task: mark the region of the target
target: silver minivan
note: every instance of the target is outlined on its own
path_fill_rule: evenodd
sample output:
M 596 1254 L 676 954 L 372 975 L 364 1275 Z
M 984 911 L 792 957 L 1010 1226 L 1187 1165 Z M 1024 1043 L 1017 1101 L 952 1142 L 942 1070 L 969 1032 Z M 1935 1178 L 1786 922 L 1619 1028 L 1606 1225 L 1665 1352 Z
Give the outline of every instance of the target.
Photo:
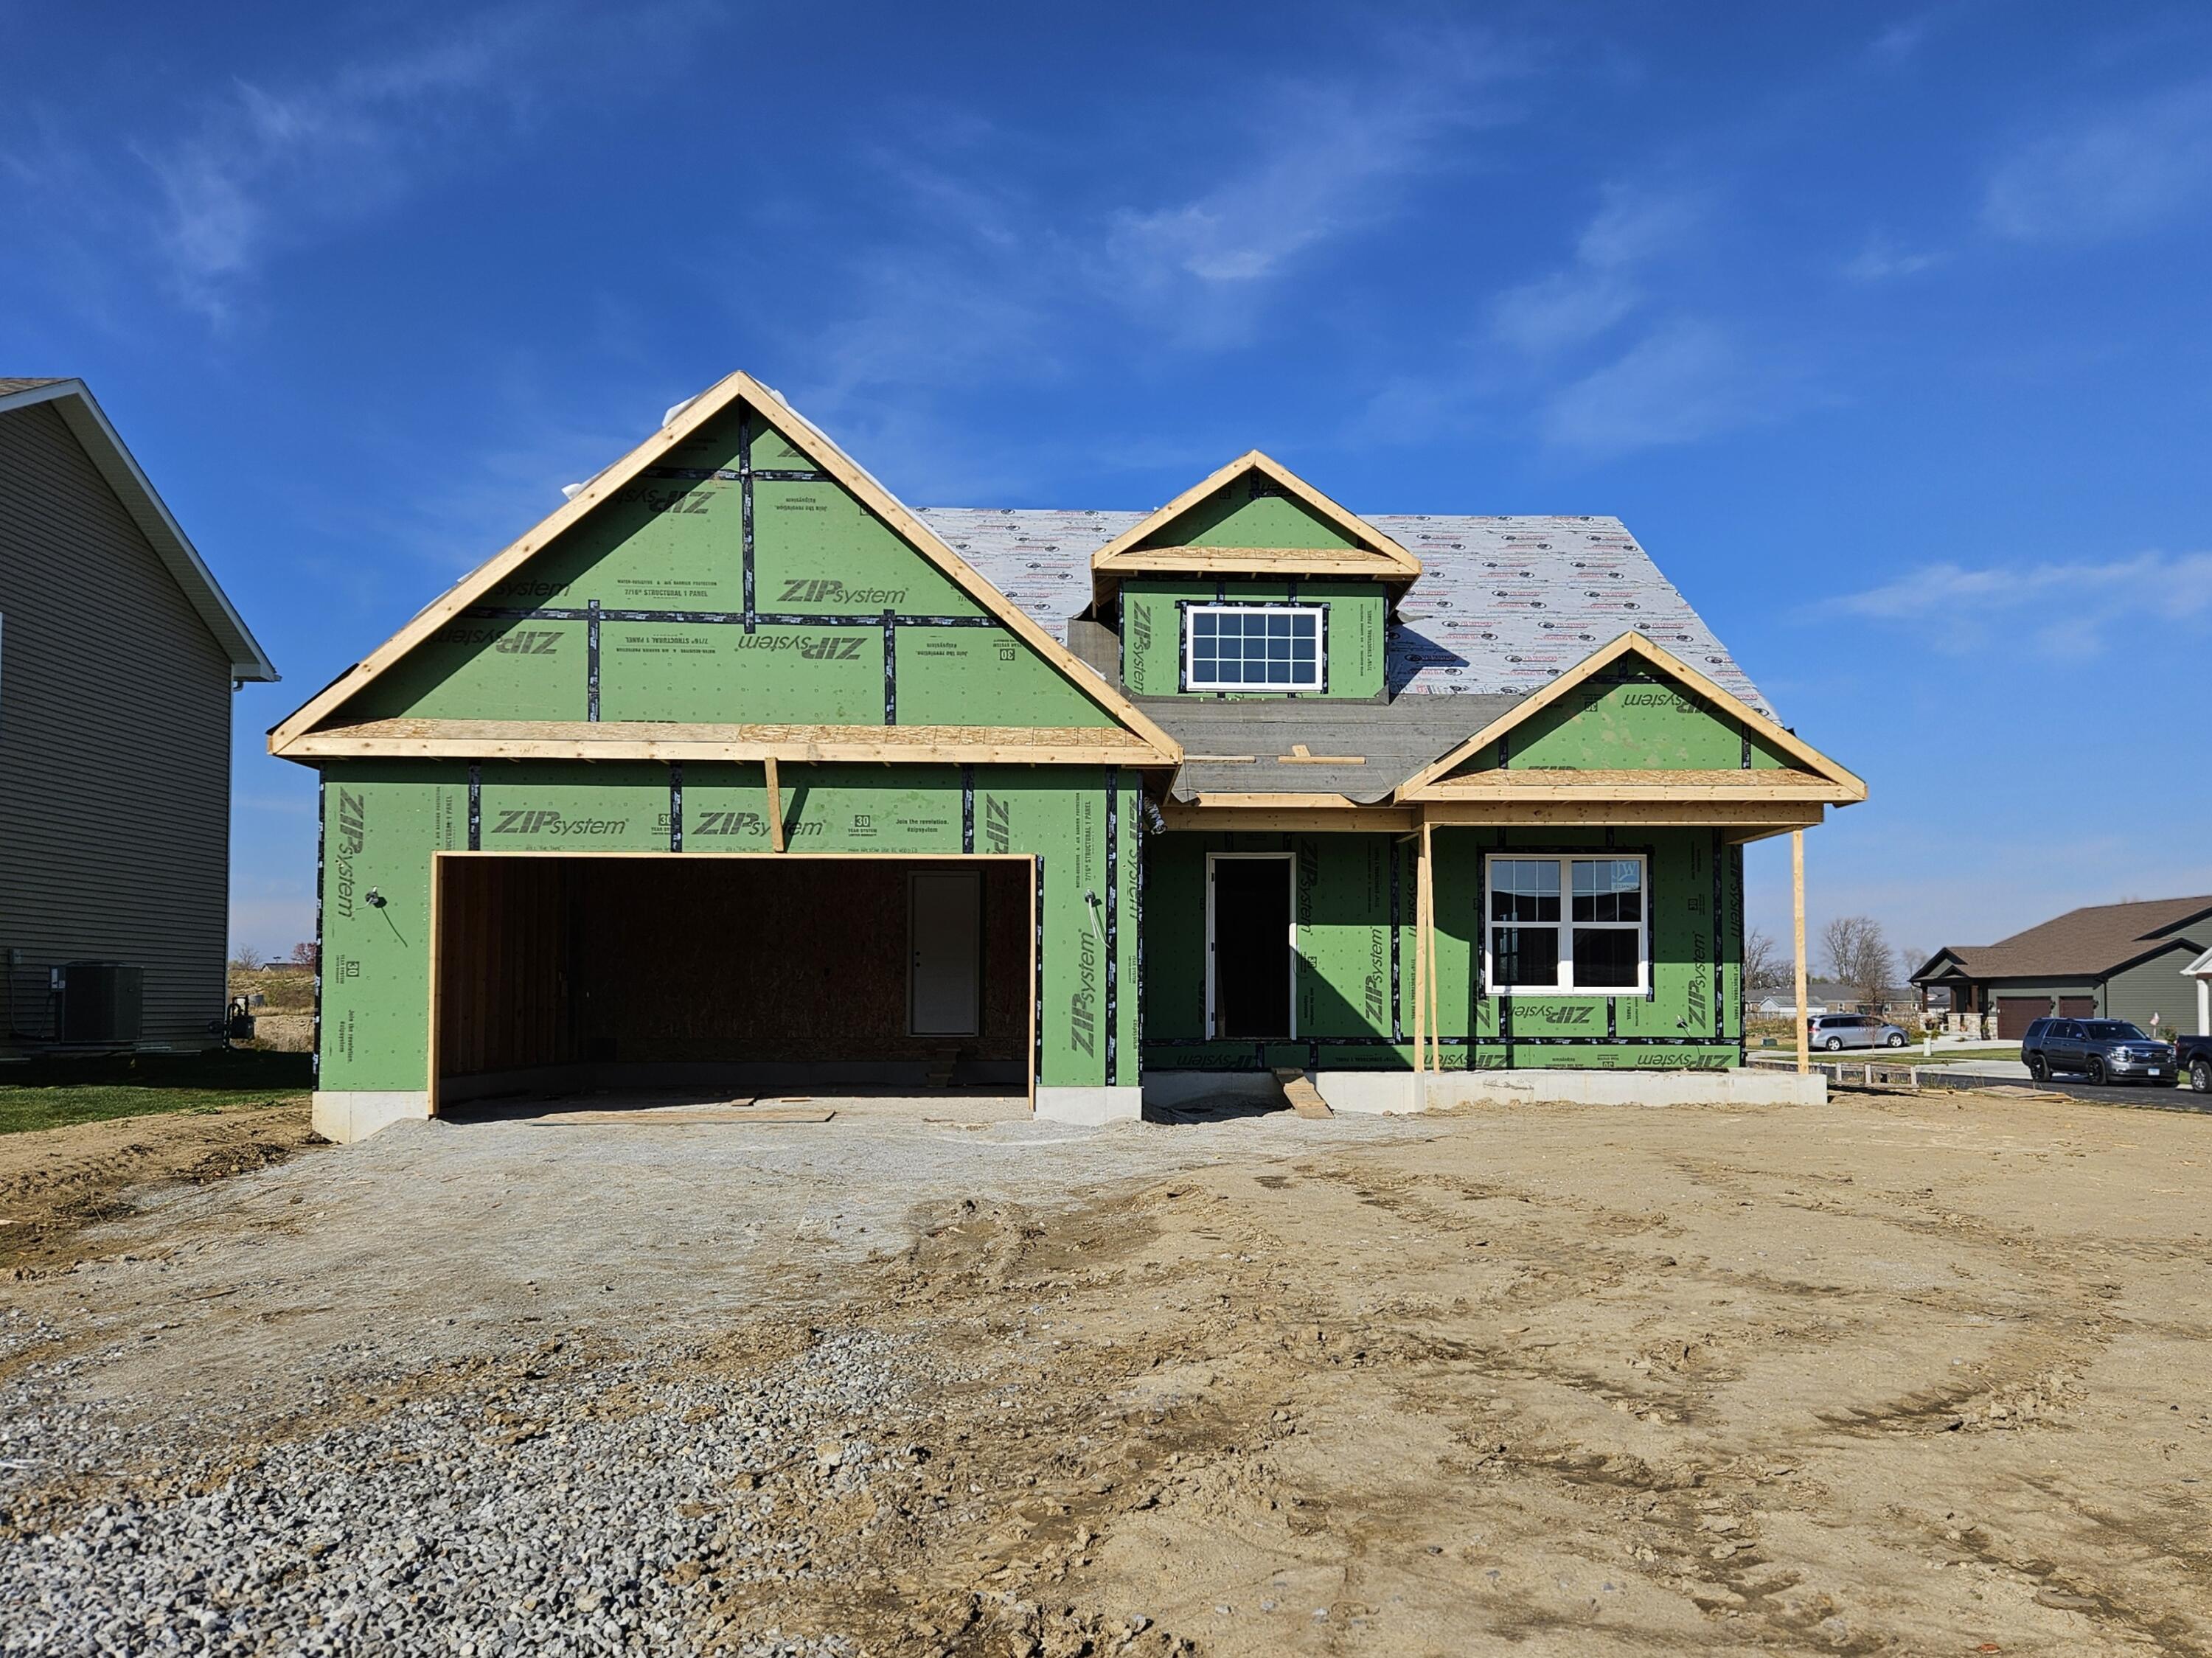
M 1830 1014 L 1813 1017 L 1808 1022 L 1810 1047 L 1833 1052 L 1848 1048 L 1904 1048 L 1909 1038 L 1902 1029 L 1868 1015 Z

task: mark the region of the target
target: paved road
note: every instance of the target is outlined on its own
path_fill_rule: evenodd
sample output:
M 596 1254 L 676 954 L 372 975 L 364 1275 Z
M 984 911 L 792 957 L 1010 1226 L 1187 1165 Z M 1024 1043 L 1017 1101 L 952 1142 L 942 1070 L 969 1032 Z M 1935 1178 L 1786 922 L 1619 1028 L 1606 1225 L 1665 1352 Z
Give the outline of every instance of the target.
M 2185 1086 L 2177 1088 L 2143 1084 L 2098 1085 L 2064 1078 L 2054 1078 L 2046 1083 L 2033 1085 L 2041 1090 L 2067 1094 L 2080 1098 L 2137 1107 L 2212 1114 L 2212 1094 L 2197 1094 Z

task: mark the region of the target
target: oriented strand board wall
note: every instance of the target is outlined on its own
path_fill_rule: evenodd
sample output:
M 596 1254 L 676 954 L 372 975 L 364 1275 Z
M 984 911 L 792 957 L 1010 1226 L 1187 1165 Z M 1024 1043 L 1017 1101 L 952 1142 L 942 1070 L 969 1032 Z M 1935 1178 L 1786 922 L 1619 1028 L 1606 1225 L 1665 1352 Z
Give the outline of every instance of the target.
M 231 697 L 228 658 L 53 408 L 40 404 L 0 416 L 0 946 L 21 950 L 27 976 L 43 985 L 43 969 L 74 959 L 115 959 L 144 967 L 144 1040 L 203 1047 L 225 1003 Z M 25 1017 L 45 1011 L 43 993 L 23 1006 Z
M 1042 1007 L 1037 1072 L 1044 1085 L 1133 1084 L 1138 1079 L 1137 774 L 1102 768 L 787 766 L 781 769 L 782 804 L 793 849 L 939 857 L 971 849 L 1042 859 Z M 470 847 L 471 793 L 467 764 L 345 762 L 325 768 L 322 920 L 325 947 L 318 1086 L 331 1090 L 415 1090 L 426 1087 L 428 1065 L 429 883 L 433 853 Z M 767 847 L 767 799 L 760 766 L 636 764 L 485 762 L 477 770 L 477 840 L 482 851 L 664 852 L 681 841 L 684 859 Z M 441 963 L 441 975 L 470 971 L 465 950 Z
M 1514 728 L 1504 740 L 1507 764 L 1515 768 L 1611 769 L 1718 769 L 1788 768 L 1797 763 L 1697 694 L 1655 670 L 1589 680 Z M 1462 777 L 1498 767 L 1500 745 L 1493 742 L 1451 774 Z
M 1146 906 L 1146 1067 L 1242 1070 L 1317 1063 L 1328 1069 L 1410 1067 L 1415 999 L 1413 862 L 1410 846 L 1389 835 L 1174 833 L 1150 842 Z M 1617 849 L 1649 854 L 1652 994 L 1496 997 L 1479 987 L 1483 859 L 1496 853 L 1606 850 L 1603 830 L 1547 832 L 1448 829 L 1435 832 L 1439 991 L 1446 1068 L 1561 1066 L 1675 1068 L 1735 1066 L 1741 1057 L 1741 852 L 1703 829 L 1621 830 Z M 1298 1038 L 1265 1045 L 1204 1041 L 1206 853 L 1285 851 L 1295 858 Z
M 1219 582 L 1131 578 L 1121 588 L 1123 683 L 1133 695 L 1216 696 L 1214 692 L 1181 693 L 1182 652 L 1182 604 L 1196 602 L 1316 604 L 1326 610 L 1327 689 L 1317 695 L 1334 699 L 1372 699 L 1383 691 L 1385 680 L 1385 592 L 1378 582 L 1346 580 L 1265 581 L 1230 578 Z M 1230 700 L 1282 700 L 1265 694 L 1228 694 Z
M 1012 863 L 972 865 L 984 874 L 981 1027 L 975 1037 L 915 1037 L 908 1035 L 908 874 L 939 864 L 760 858 L 581 860 L 571 868 L 577 912 L 574 932 L 576 1032 L 586 1054 L 623 1061 L 716 1060 L 778 1061 L 920 1060 L 949 1047 L 972 1059 L 1024 1062 L 1029 1041 L 1030 1005 L 1028 871 Z
M 590 513 L 346 703 L 337 719 L 347 721 L 404 715 L 419 718 L 1109 728 L 1115 722 L 1068 677 L 986 612 L 977 602 L 756 415 L 732 406 Z

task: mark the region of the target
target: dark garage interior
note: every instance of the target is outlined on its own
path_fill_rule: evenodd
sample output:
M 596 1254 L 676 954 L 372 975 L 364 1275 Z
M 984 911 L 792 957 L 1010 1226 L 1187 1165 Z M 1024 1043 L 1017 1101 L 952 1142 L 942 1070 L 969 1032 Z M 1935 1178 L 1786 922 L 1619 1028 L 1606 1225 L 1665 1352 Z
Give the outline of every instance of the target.
M 1027 859 L 782 855 L 441 856 L 438 864 L 434 1063 L 441 1105 L 497 1095 L 685 1088 L 921 1092 L 938 1086 L 1027 1088 L 1031 1026 L 1030 870 Z

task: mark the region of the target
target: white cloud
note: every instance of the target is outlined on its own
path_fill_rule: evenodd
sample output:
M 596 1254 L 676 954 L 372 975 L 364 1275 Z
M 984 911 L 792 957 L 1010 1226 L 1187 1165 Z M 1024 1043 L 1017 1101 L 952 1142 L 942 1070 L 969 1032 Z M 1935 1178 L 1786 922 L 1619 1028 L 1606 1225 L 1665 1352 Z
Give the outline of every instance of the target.
M 1940 648 L 1963 653 L 2002 639 L 2027 641 L 2044 657 L 2083 659 L 2103 653 L 2116 629 L 2154 617 L 2160 626 L 2212 614 L 2212 552 L 2172 554 L 2148 551 L 2119 560 L 1972 568 L 1942 562 L 1863 592 L 1821 602 L 1820 616 L 1853 616 L 1925 629 Z
M 1511 118 L 1501 88 L 1522 68 L 1516 58 L 1486 42 L 1466 37 L 1432 37 L 1327 83 L 1292 83 L 1265 88 L 1252 102 L 1249 154 L 1185 201 L 1121 211 L 1114 221 L 1108 251 L 1119 275 L 1144 291 L 1188 288 L 1244 289 L 1280 274 L 1303 253 L 1389 218 L 1404 182 L 1444 163 L 1466 133 Z
M 1688 240 L 1704 209 L 1698 198 L 1677 192 L 1609 187 L 1605 203 L 1580 234 L 1573 261 L 1564 269 L 1502 293 L 1492 306 L 1491 331 L 1494 338 L 1528 355 L 1540 356 L 1595 340 L 1628 316 L 1642 302 L 1644 292 L 1631 274 L 1638 268 L 1680 247 Z
M 1650 334 L 1613 361 L 1565 387 L 1552 398 L 1542 416 L 1542 435 L 1555 447 L 1614 454 L 1689 442 L 1771 416 L 1776 411 L 1782 390 L 1775 370 L 1745 351 L 1729 333 L 1712 323 L 1680 319 Z
M 1851 282 L 1870 284 L 1916 275 L 1942 263 L 1944 256 L 1936 252 L 1912 251 L 1904 248 L 1878 232 L 1869 236 L 1859 252 L 1842 268 L 1842 274 Z
M 623 10 L 566 0 L 549 8 L 509 3 L 372 55 L 311 72 L 236 80 L 197 104 L 176 131 L 143 130 L 119 153 L 131 160 L 116 166 L 108 135 L 62 134 L 45 122 L 37 147 L 0 154 L 0 179 L 24 197 L 11 211 L 56 221 L 71 234 L 100 244 L 100 265 L 125 270 L 150 261 L 165 288 L 210 319 L 223 320 L 273 257 L 389 208 L 430 179 L 476 167 L 501 153 L 548 94 L 586 92 L 601 99 L 635 81 L 670 33 L 701 28 L 714 15 L 714 0 L 662 0 Z
M 2032 142 L 1996 171 L 1988 186 L 1981 211 L 1984 226 L 2001 237 L 2025 242 L 2088 243 L 2161 228 L 2192 208 L 2212 190 L 2212 81 L 2173 90 L 2093 120 L 2077 123 Z

